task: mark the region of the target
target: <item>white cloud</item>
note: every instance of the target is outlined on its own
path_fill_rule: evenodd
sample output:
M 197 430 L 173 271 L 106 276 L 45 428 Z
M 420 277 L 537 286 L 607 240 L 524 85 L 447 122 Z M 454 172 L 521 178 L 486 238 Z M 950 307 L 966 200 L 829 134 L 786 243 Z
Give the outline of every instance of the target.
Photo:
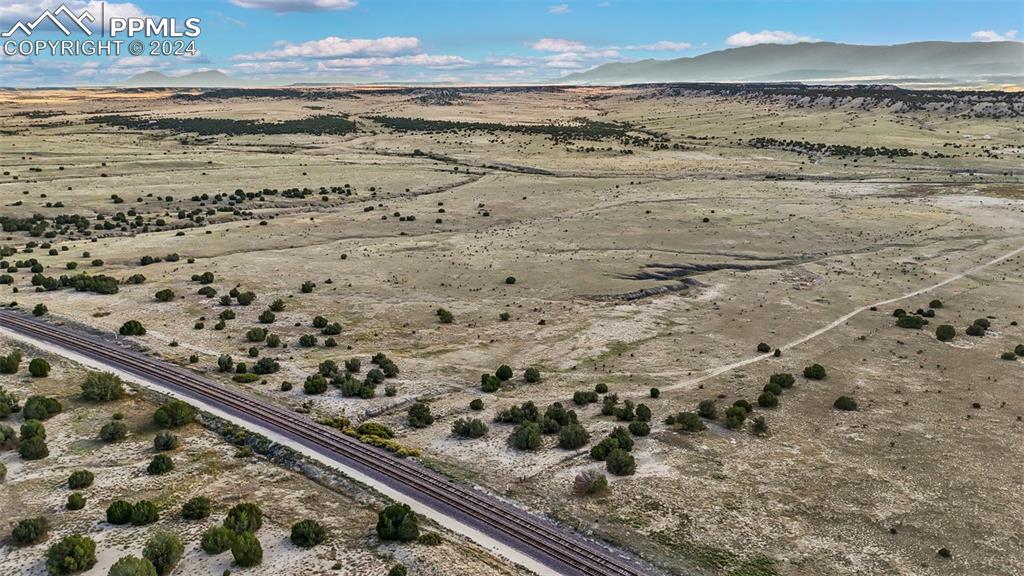
M 818 42 L 819 40 L 811 37 L 801 36 L 791 32 L 778 30 L 763 30 L 756 33 L 750 33 L 745 31 L 739 32 L 728 37 L 726 43 L 731 46 L 750 46 L 760 44 L 785 44 L 801 42 Z
M 311 67 L 306 62 L 284 61 L 278 61 L 276 62 L 245 62 L 236 64 L 232 66 L 232 70 L 248 76 L 271 76 L 283 73 L 299 73 L 311 71 Z
M 460 56 L 445 55 L 415 54 L 406 56 L 388 57 L 346 58 L 340 59 L 324 60 L 317 62 L 317 69 L 321 71 L 360 68 L 373 68 L 397 66 L 413 66 L 436 69 L 447 69 L 465 67 L 474 63 Z
M 1017 29 L 1011 29 L 1002 34 L 1000 34 L 993 30 L 981 30 L 973 32 L 970 36 L 975 40 L 985 42 L 1015 41 L 1018 33 Z
M 533 50 L 549 52 L 579 52 L 584 51 L 588 48 L 583 44 L 579 42 L 565 39 L 543 38 L 530 45 Z
M 686 50 L 692 47 L 692 44 L 686 42 L 664 41 L 660 41 L 651 44 L 639 45 L 633 45 L 624 47 L 625 50 L 636 50 L 659 51 L 677 52 Z
M 247 23 L 243 20 L 230 17 L 218 11 L 213 11 L 210 13 L 227 22 L 237 26 L 243 28 L 247 27 Z
M 548 6 L 547 12 L 551 14 L 566 14 L 572 11 L 568 5 L 563 3 L 558 5 Z
M 353 0 L 230 0 L 234 4 L 244 8 L 267 9 L 278 13 L 295 12 L 311 12 L 333 10 L 347 10 L 355 7 L 358 3 Z
M 277 49 L 261 52 L 245 53 L 234 56 L 233 60 L 242 61 L 275 60 L 291 58 L 328 58 L 351 57 L 387 56 L 415 53 L 419 48 L 419 39 L 414 37 L 387 37 L 368 39 L 348 39 L 331 36 L 320 40 L 309 41 L 297 44 L 281 43 Z

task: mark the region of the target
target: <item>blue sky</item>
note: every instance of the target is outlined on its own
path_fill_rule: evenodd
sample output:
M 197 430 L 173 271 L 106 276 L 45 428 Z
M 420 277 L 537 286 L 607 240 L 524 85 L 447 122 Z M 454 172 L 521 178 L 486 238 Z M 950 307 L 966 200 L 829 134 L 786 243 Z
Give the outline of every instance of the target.
M 682 1 L 620 0 L 556 1 L 267 0 L 164 1 L 106 2 L 106 14 L 202 20 L 202 33 L 195 43 L 201 55 L 189 58 L 173 57 L 0 56 L 0 86 L 84 85 L 116 82 L 140 71 L 155 69 L 172 74 L 215 68 L 239 78 L 281 83 L 300 80 L 354 82 L 442 81 L 473 83 L 539 82 L 613 61 L 684 57 L 727 48 L 767 42 L 826 41 L 871 44 L 888 44 L 926 40 L 1018 40 L 1017 29 L 1024 27 L 1024 2 L 890 0 L 874 1 Z M 4 0 L 0 8 L 0 26 L 5 30 L 16 21 L 35 18 L 42 10 L 57 8 L 62 0 Z M 72 11 L 98 6 L 97 0 L 65 0 Z M 32 38 L 60 36 L 52 31 L 38 31 Z

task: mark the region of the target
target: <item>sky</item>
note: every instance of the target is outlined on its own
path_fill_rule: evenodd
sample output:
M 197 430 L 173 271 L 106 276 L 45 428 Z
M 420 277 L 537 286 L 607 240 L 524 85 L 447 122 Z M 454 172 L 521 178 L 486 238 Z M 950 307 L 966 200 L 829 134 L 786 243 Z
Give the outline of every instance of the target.
M 172 75 L 215 68 L 233 77 L 271 84 L 298 82 L 349 82 L 360 83 L 427 82 L 498 84 L 543 82 L 609 62 L 690 57 L 712 51 L 757 44 L 827 41 L 857 44 L 892 44 L 926 40 L 965 41 L 1018 41 L 1024 38 L 1024 1 L 826 0 L 710 0 L 706 1 L 668 0 L 509 1 L 487 0 L 242 0 L 172 1 L 136 0 L 132 2 L 105 2 L 102 14 L 115 17 L 174 18 L 180 27 L 186 18 L 200 18 L 201 34 L 194 40 L 198 54 L 185 56 L 0 55 L 0 86 L 53 86 L 114 84 L 142 71 L 157 70 Z M 99 16 L 99 0 L 0 0 L 0 30 L 6 31 L 17 22 L 29 22 L 64 3 L 76 15 L 87 9 Z M 68 38 L 46 21 L 30 35 L 32 41 Z M 6 42 L 26 40 L 19 32 L 0 40 L 6 53 Z M 69 38 L 86 39 L 80 32 Z

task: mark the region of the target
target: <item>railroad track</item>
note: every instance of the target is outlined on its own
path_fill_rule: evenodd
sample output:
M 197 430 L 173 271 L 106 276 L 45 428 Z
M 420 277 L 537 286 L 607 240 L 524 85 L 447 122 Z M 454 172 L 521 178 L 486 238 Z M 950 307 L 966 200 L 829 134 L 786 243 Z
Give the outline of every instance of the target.
M 20 334 L 81 355 L 163 386 L 187 398 L 210 404 L 248 423 L 271 430 L 308 448 L 364 473 L 413 500 L 429 506 L 531 557 L 555 573 L 573 576 L 593 575 L 626 576 L 648 576 L 654 571 L 631 559 L 473 487 L 457 483 L 410 460 L 400 458 L 385 450 L 365 444 L 334 429 L 249 394 L 222 385 L 171 363 L 153 358 L 81 332 L 54 326 L 9 310 L 0 310 L 0 326 Z

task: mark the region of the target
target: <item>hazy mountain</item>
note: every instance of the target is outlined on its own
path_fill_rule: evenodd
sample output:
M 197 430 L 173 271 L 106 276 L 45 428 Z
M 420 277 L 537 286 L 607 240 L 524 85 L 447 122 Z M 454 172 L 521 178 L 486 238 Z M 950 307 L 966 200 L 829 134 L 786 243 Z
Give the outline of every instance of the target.
M 246 81 L 233 78 L 217 70 L 200 71 L 178 76 L 169 76 L 157 71 L 147 71 L 133 76 L 119 85 L 129 87 L 243 87 L 250 84 Z
M 1024 73 L 1024 42 L 939 42 L 935 41 L 883 46 L 854 45 L 825 42 L 784 45 L 766 44 L 722 50 L 686 58 L 609 63 L 585 72 L 570 74 L 561 80 L 573 83 L 605 83 L 771 81 L 845 81 L 867 77 L 896 81 L 903 78 L 937 78 L 959 82 L 983 79 L 992 81 L 992 76 L 1005 75 L 1018 77 Z

